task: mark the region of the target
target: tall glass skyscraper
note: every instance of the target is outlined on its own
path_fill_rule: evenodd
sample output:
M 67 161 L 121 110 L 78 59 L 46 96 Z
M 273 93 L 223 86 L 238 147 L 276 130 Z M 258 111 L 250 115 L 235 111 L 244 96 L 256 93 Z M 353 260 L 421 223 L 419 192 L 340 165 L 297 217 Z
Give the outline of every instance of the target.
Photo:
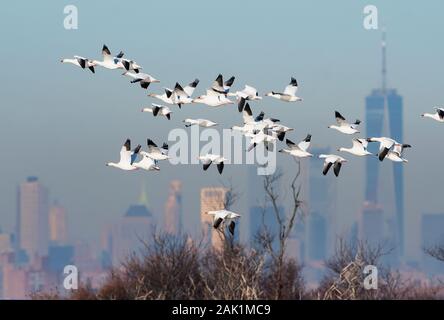
M 386 88 L 386 50 L 385 33 L 383 33 L 382 50 L 382 85 L 380 89 L 376 89 L 365 99 L 366 105 L 365 109 L 366 117 L 366 132 L 368 137 L 378 137 L 387 135 L 401 143 L 403 142 L 403 100 L 396 90 Z M 393 163 L 394 198 L 396 221 L 396 227 L 397 241 L 396 245 L 400 256 L 404 255 L 404 239 L 403 235 L 404 225 L 404 210 L 403 165 L 398 163 Z M 373 157 L 368 157 L 366 163 L 366 177 L 365 200 L 371 204 L 378 204 L 379 163 Z M 369 151 L 373 153 L 378 153 L 378 144 L 369 144 Z M 388 132 L 384 132 L 385 111 L 388 115 Z

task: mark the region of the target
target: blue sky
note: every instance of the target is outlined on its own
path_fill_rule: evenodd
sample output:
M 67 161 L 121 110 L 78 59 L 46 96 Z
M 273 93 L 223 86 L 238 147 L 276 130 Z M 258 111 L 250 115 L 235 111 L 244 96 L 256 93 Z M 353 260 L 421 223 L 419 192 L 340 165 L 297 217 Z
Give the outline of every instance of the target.
M 254 112 L 262 111 L 297 129 L 290 137 L 298 141 L 309 131 L 313 136 L 313 146 L 349 146 L 349 138 L 326 129 L 334 121 L 333 112 L 337 108 L 347 117 L 364 119 L 364 97 L 380 83 L 380 32 L 362 28 L 363 8 L 370 3 L 379 8 L 379 23 L 387 26 L 388 54 L 388 84 L 404 96 L 404 140 L 414 146 L 408 153 L 409 162 L 405 169 L 407 252 L 414 256 L 419 250 L 419 217 L 422 212 L 443 212 L 441 200 L 444 173 L 440 168 L 443 152 L 439 144 L 444 128 L 437 123 L 421 119 L 419 115 L 442 103 L 442 82 L 444 44 L 441 40 L 444 25 L 442 1 L 317 1 L 228 1 L 137 1 L 126 3 L 119 1 L 82 1 L 36 2 L 14 1 L 3 7 L 0 16 L 1 51 L 2 55 L 0 138 L 6 156 L 0 170 L 0 226 L 12 231 L 16 210 L 16 186 L 29 175 L 37 175 L 50 188 L 52 197 L 67 207 L 72 237 L 95 239 L 103 223 L 115 221 L 137 197 L 142 183 L 146 184 L 153 212 L 162 212 L 170 180 L 175 178 L 183 180 L 187 229 L 197 227 L 199 202 L 196 191 L 203 185 L 218 185 L 220 178 L 215 169 L 203 174 L 200 166 L 175 167 L 164 163 L 161 172 L 129 174 L 105 167 L 105 162 L 116 159 L 121 144 L 127 136 L 143 144 L 148 136 L 163 142 L 171 128 L 181 126 L 184 118 L 205 117 L 230 126 L 240 123 L 241 118 L 237 111 L 224 109 L 211 110 L 201 105 L 190 105 L 175 113 L 171 122 L 153 121 L 152 117 L 140 114 L 140 108 L 153 102 L 139 86 L 133 85 L 117 71 L 98 69 L 95 75 L 59 62 L 61 58 L 77 54 L 97 59 L 105 42 L 113 52 L 124 50 L 126 55 L 143 65 L 145 71 L 160 79 L 161 83 L 150 90 L 157 92 L 164 86 L 172 86 L 177 81 L 187 83 L 196 77 L 201 80 L 196 92 L 201 93 L 219 73 L 236 76 L 235 89 L 241 89 L 245 83 L 255 86 L 261 94 L 269 90 L 282 88 L 292 75 L 298 78 L 303 103 L 285 104 L 268 98 L 252 105 Z M 364 180 L 364 159 L 350 158 L 338 181 L 338 224 L 346 226 L 357 216 L 362 203 Z M 77 5 L 79 13 L 79 29 L 68 31 L 63 28 L 63 7 L 68 4 Z M 241 166 L 227 166 L 223 175 L 243 187 L 245 171 Z M 292 164 L 291 159 L 279 157 L 278 161 L 286 169 Z

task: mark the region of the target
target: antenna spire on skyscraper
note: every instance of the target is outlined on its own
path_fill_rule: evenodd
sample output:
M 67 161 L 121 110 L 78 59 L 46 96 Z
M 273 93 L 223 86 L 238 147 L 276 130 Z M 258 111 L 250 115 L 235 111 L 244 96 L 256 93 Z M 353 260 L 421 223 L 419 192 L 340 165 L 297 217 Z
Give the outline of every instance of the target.
M 386 57 L 386 29 L 384 26 L 382 29 L 382 40 L 381 44 L 382 54 L 382 91 L 384 95 L 385 95 L 387 87 L 387 78 Z

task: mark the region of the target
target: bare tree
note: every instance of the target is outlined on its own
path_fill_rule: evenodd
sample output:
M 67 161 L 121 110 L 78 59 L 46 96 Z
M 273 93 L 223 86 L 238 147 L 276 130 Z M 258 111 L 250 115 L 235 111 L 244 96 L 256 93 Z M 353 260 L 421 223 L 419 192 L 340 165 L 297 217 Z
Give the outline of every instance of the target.
M 295 284 L 299 287 L 302 287 L 302 278 L 300 278 L 301 266 L 291 259 L 287 259 L 286 254 L 287 241 L 291 234 L 301 207 L 302 202 L 300 199 L 301 185 L 297 183 L 300 175 L 300 162 L 296 160 L 296 173 L 290 184 L 291 196 L 291 205 L 288 212 L 283 211 L 280 204 L 283 199 L 280 195 L 278 189 L 282 176 L 282 172 L 278 171 L 273 174 L 264 177 L 264 187 L 266 199 L 262 215 L 262 226 L 255 238 L 270 256 L 272 261 L 270 271 L 270 275 L 274 281 L 272 288 L 272 297 L 275 299 L 282 299 L 284 292 L 293 291 L 295 290 L 287 288 L 289 283 Z M 277 232 L 274 233 L 265 223 L 265 215 L 267 210 L 270 205 L 277 224 Z M 289 273 L 293 272 L 294 276 L 293 282 L 289 282 Z M 275 239 L 279 245 L 274 246 Z
M 444 262 L 444 244 L 439 244 L 441 245 L 436 245 L 426 248 L 424 248 L 424 250 L 427 254 L 436 259 Z

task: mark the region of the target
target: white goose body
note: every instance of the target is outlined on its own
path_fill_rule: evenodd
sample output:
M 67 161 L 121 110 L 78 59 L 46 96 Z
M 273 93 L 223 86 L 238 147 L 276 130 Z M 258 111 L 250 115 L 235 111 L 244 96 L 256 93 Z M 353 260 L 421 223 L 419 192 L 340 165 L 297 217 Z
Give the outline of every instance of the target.
M 233 235 L 234 235 L 235 225 L 235 220 L 239 218 L 240 218 L 241 215 L 234 212 L 223 209 L 223 210 L 208 211 L 207 214 L 212 215 L 213 217 L 213 228 L 217 229 L 222 225 L 220 224 L 224 223 L 228 224 L 229 232 Z
M 139 169 L 133 165 L 134 162 L 137 157 L 138 152 L 139 153 L 141 146 L 139 145 L 133 150 L 135 151 L 131 151 L 131 142 L 128 138 L 122 147 L 120 153 L 120 158 L 119 162 L 115 163 L 113 162 L 109 162 L 105 165 L 117 168 L 126 171 L 131 171 Z
M 347 162 L 348 161 L 344 158 L 340 156 L 332 154 L 322 154 L 318 156 L 320 157 L 318 158 L 324 159 L 323 175 L 326 175 L 331 167 L 333 166 L 333 168 L 335 176 L 338 176 L 343 163 Z
M 139 153 L 142 155 L 142 160 L 138 162 L 133 163 L 133 166 L 139 169 L 145 170 L 148 171 L 158 171 L 160 170 L 159 166 L 156 165 L 156 161 L 147 156 L 146 152 L 143 152 L 143 151 Z
M 371 155 L 372 153 L 367 151 L 368 141 L 365 139 L 353 139 L 352 142 L 353 144 L 351 148 L 346 148 L 342 147 L 337 150 L 341 152 L 345 152 L 358 156 L 362 156 Z
M 279 100 L 287 102 L 291 102 L 302 101 L 303 99 L 299 97 L 295 96 L 298 89 L 298 85 L 297 80 L 293 77 L 292 76 L 290 83 L 285 87 L 284 92 L 277 92 L 273 91 L 269 93 L 266 94 L 266 96 L 272 97 Z
M 156 83 L 161 82 L 150 75 L 145 73 L 140 73 L 124 72 L 123 75 L 132 78 L 131 83 L 136 83 L 138 82 L 143 89 L 147 89 L 150 84 L 152 83 Z
M 152 108 L 148 107 L 143 108 L 141 111 L 144 112 L 148 112 L 152 113 L 154 117 L 159 116 L 157 115 L 165 116 L 169 121 L 171 118 L 171 116 L 172 112 L 169 107 L 156 104 L 152 103 Z
M 205 119 L 190 119 L 188 118 L 182 121 L 184 122 L 186 127 L 189 127 L 193 125 L 197 125 L 201 127 L 207 128 L 210 127 L 217 126 L 218 124 L 212 121 Z
M 380 161 L 383 161 L 385 157 L 386 157 L 390 150 L 395 144 L 399 144 L 398 142 L 391 138 L 383 137 L 373 137 L 371 138 L 367 138 L 368 143 L 369 142 L 379 142 L 380 146 L 379 145 L 379 150 L 378 157 Z
M 157 161 L 165 160 L 170 158 L 168 155 L 168 146 L 165 142 L 162 147 L 163 148 L 159 148 L 151 139 L 147 139 L 148 152 L 142 151 L 140 154 L 145 155 L 150 158 Z
M 405 148 L 411 148 L 411 145 L 407 144 L 398 144 L 398 143 L 393 146 L 393 150 L 391 150 L 387 153 L 386 158 L 392 161 L 396 162 L 400 162 L 407 163 L 408 161 L 407 159 L 403 158 L 403 152 Z
M 226 95 L 217 93 L 211 90 L 207 90 L 205 95 L 202 95 L 192 100 L 192 102 L 196 103 L 200 103 L 213 107 L 217 107 L 230 104 L 235 104 L 231 100 L 226 97 Z
M 228 96 L 232 96 L 237 98 L 238 102 L 238 109 L 240 113 L 243 109 L 247 100 L 262 100 L 262 97 L 260 97 L 256 88 L 252 87 L 248 85 L 245 85 L 245 87 L 242 91 L 238 91 L 235 93 L 228 93 Z
M 86 58 L 79 56 L 74 56 L 74 58 L 67 58 L 61 59 L 61 63 L 66 63 L 75 65 L 83 69 L 87 68 L 93 73 L 95 73 L 94 64 L 92 61 Z
M 279 152 L 288 154 L 292 156 L 297 158 L 301 158 L 312 157 L 313 155 L 307 151 L 310 145 L 311 141 L 311 136 L 309 133 L 304 140 L 303 140 L 298 144 L 297 145 L 290 140 L 286 138 L 286 143 L 288 147 L 288 149 L 283 149 L 279 150 Z
M 335 111 L 335 116 L 337 124 L 338 125 L 330 125 L 328 128 L 334 129 L 342 133 L 350 135 L 352 134 L 359 133 L 358 128 L 357 130 L 358 125 L 362 122 L 360 120 L 356 120 L 355 123 L 351 124 L 347 122 L 345 118 L 337 111 Z
M 229 159 L 227 159 L 220 155 L 214 154 L 206 154 L 197 158 L 201 161 L 202 161 L 203 165 L 203 170 L 206 171 L 212 163 L 216 164 L 217 165 L 217 169 L 220 174 L 222 174 L 224 166 L 224 162 L 225 162 Z
M 435 110 L 436 112 L 432 114 L 430 113 L 425 113 L 420 116 L 427 118 L 430 118 L 436 121 L 443 123 L 444 121 L 444 108 L 438 107 L 436 107 Z

